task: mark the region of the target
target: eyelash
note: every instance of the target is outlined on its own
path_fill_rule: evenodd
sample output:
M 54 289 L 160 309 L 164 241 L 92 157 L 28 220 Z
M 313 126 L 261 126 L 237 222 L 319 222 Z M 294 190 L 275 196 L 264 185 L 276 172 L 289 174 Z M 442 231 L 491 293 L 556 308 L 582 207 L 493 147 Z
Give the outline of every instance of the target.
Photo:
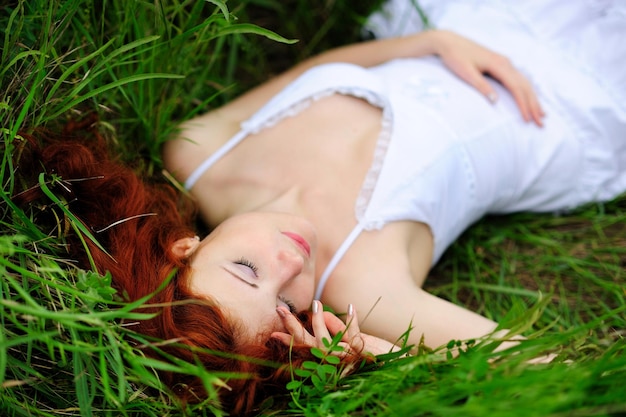
M 296 314 L 297 312 L 296 308 L 294 304 L 294 303 L 282 296 L 279 296 L 279 299 L 287 305 L 289 309 L 292 314 Z
M 258 268 L 254 263 L 247 259 L 242 257 L 237 261 L 234 263 L 239 264 L 245 266 L 249 268 L 257 275 L 258 271 Z M 279 296 L 279 299 L 287 305 L 289 309 L 292 314 L 296 314 L 297 310 L 294 304 L 294 303 L 282 296 Z
M 247 259 L 242 257 L 237 261 L 234 263 L 239 264 L 245 266 L 251 269 L 254 273 L 256 276 L 258 273 L 258 267 L 252 262 Z

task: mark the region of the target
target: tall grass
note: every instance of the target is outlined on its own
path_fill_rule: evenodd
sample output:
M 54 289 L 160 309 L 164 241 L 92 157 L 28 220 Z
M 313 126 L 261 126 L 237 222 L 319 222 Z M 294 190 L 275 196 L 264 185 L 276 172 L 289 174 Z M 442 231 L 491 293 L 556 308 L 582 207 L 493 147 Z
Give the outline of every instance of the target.
M 0 133 L 2 137 L 0 228 L 0 415 L 222 415 L 215 393 L 221 378 L 189 363 L 161 363 L 140 355 L 136 344 L 149 343 L 125 324 L 143 318 L 133 310 L 142 302 L 120 303 L 110 287 L 111 277 L 77 269 L 63 254 L 64 229 L 79 226 L 68 212 L 57 228 L 46 232 L 35 222 L 36 211 L 26 212 L 15 207 L 10 198 L 15 189 L 12 158 L 19 131 L 34 126 L 58 127 L 68 120 L 92 112 L 99 113 L 101 128 L 126 160 L 142 172 L 162 180 L 160 147 L 176 129 L 176 123 L 229 99 L 292 62 L 327 47 L 358 39 L 358 24 L 378 1 L 346 2 L 255 0 L 225 3 L 219 0 L 143 1 L 34 0 L 6 2 L 0 13 L 0 27 L 4 28 L 0 56 Z M 259 415 L 424 415 L 557 416 L 626 415 L 626 353 L 625 332 L 626 199 L 603 205 L 592 205 L 566 215 L 519 215 L 486 219 L 468 231 L 446 254 L 428 281 L 430 291 L 482 313 L 530 337 L 512 352 L 494 352 L 494 343 L 457 343 L 464 353 L 446 359 L 446 346 L 435 353 L 421 346 L 417 355 L 371 367 L 344 379 L 326 366 L 311 363 L 304 384 L 290 384 L 291 395 L 268 399 Z M 205 403 L 193 406 L 180 404 L 159 381 L 156 371 L 165 367 L 204 377 L 211 394 Z M 529 365 L 527 360 L 546 353 L 558 355 L 551 364 Z

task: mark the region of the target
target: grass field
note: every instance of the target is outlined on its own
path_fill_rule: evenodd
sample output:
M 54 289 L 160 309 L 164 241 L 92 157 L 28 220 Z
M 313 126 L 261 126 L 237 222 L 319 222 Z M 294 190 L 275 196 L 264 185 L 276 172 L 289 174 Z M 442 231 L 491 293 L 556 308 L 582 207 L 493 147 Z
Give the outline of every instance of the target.
M 142 356 L 135 346 L 140 337 L 120 323 L 139 319 L 133 305 L 120 303 L 110 287 L 110 277 L 76 269 L 63 253 L 64 228 L 46 229 L 36 223 L 38 207 L 22 212 L 10 199 L 17 187 L 11 155 L 22 131 L 38 125 L 55 129 L 69 120 L 93 112 L 99 113 L 101 130 L 116 146 L 123 158 L 141 172 L 164 181 L 159 148 L 175 131 L 178 122 L 217 105 L 313 52 L 358 39 L 360 22 L 377 1 L 247 0 L 223 3 L 219 0 L 142 1 L 34 0 L 0 3 L 0 132 L 2 138 L 0 226 L 0 416 L 96 415 L 133 416 L 224 415 L 214 397 L 199 405 L 181 405 L 158 380 L 156 369 L 178 366 L 183 373 L 204 374 L 192 365 L 167 365 Z M 446 360 L 446 346 L 434 352 L 421 347 L 415 356 L 394 360 L 343 379 L 316 364 L 303 384 L 292 384 L 289 396 L 267 399 L 258 415 L 350 416 L 626 416 L 626 197 L 609 203 L 588 206 L 566 215 L 523 214 L 485 219 L 468 231 L 447 251 L 426 285 L 431 292 L 471 308 L 529 338 L 512 351 L 494 353 L 494 343 L 468 344 L 457 342 L 464 352 Z M 528 359 L 550 352 L 557 357 L 549 364 L 528 364 Z M 68 212 L 58 225 L 77 226 Z

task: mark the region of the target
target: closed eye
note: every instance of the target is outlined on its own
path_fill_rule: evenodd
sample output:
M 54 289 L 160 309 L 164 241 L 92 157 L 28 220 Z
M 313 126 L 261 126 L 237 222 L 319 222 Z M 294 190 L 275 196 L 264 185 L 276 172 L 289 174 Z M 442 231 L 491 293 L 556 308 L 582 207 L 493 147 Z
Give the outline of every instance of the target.
M 237 279 L 254 288 L 259 288 L 258 285 L 246 279 L 241 276 L 241 272 L 237 272 L 232 270 L 227 267 L 222 268 L 232 276 Z
M 252 262 L 247 259 L 243 257 L 233 263 L 244 266 L 248 268 L 253 272 L 255 277 L 258 277 L 258 267 Z
M 245 258 L 240 258 L 240 259 L 224 266 L 223 268 L 231 275 L 241 281 L 249 285 L 254 288 L 258 288 L 258 285 L 253 282 L 258 279 L 258 269 L 255 264 Z
M 297 312 L 297 310 L 294 303 L 282 296 L 279 296 L 279 300 L 283 302 L 288 308 L 292 314 L 296 314 Z

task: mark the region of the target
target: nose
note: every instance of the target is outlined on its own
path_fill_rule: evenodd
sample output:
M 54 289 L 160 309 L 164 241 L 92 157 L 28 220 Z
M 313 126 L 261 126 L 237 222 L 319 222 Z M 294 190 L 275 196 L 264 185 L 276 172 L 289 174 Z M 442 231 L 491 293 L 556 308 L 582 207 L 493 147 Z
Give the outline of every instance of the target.
M 279 265 L 279 276 L 281 283 L 286 283 L 302 273 L 304 269 L 304 260 L 302 256 L 293 250 L 282 250 L 278 252 L 277 258 Z

